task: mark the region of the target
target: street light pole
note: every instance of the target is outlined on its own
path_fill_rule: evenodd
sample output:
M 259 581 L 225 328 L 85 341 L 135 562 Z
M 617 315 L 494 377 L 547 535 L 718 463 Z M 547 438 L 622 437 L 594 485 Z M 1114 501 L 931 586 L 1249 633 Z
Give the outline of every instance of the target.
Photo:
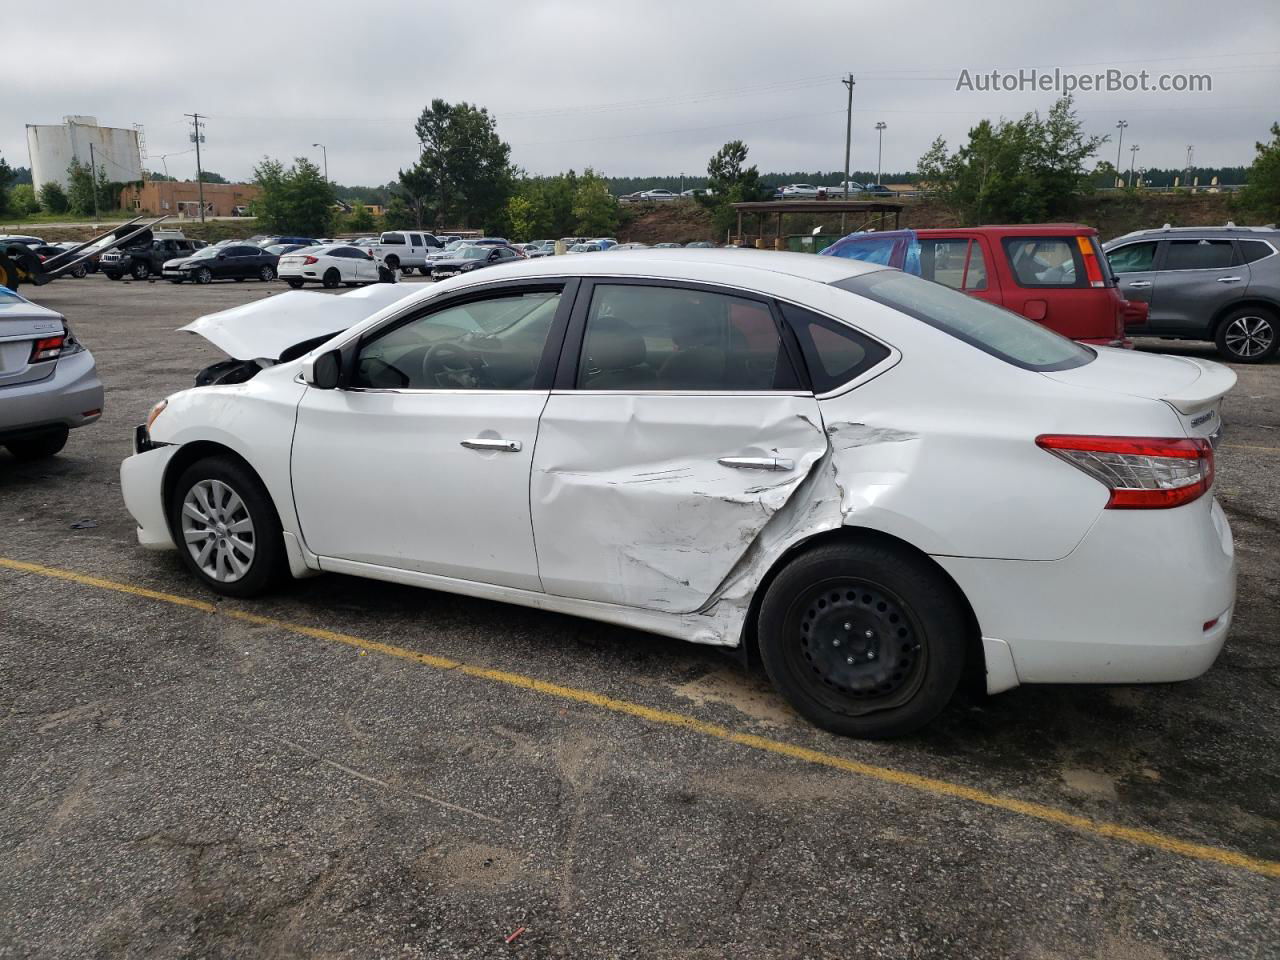
M 877 166 L 877 173 L 876 184 L 881 185 L 882 154 L 883 138 L 883 131 L 887 128 L 887 124 L 883 120 L 876 123 L 875 128 L 878 132 L 879 136 Z
M 1133 180 L 1134 172 L 1134 168 L 1136 161 L 1136 154 L 1140 149 L 1140 145 L 1134 144 L 1130 147 L 1131 153 L 1131 165 L 1129 175 L 1129 180 L 1128 184 L 1131 189 L 1134 185 Z
M 318 147 L 322 150 L 324 173 L 326 183 L 330 182 L 327 169 L 327 150 L 324 144 L 318 143 L 313 143 L 313 147 Z
M 1119 131 L 1117 146 L 1117 152 L 1116 175 L 1119 176 L 1119 168 L 1121 161 L 1121 149 L 1123 141 L 1124 130 L 1128 127 L 1128 122 L 1124 120 L 1117 121 L 1116 127 Z

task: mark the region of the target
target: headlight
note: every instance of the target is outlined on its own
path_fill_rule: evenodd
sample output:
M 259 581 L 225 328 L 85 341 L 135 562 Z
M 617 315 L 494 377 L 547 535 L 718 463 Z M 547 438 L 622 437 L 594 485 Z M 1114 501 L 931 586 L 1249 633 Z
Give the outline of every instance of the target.
M 146 428 L 149 431 L 157 417 L 167 408 L 168 400 L 164 399 L 154 405 L 151 409 L 146 419 Z

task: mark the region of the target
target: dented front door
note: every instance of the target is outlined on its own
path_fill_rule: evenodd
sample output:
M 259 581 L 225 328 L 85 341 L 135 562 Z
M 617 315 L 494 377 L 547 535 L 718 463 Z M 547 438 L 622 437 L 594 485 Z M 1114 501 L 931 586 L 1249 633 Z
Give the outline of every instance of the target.
M 680 613 L 702 608 L 775 512 L 782 508 L 828 447 L 815 398 L 802 393 L 707 394 L 553 392 L 541 417 L 531 482 L 531 506 L 539 571 L 545 590 L 551 594 Z

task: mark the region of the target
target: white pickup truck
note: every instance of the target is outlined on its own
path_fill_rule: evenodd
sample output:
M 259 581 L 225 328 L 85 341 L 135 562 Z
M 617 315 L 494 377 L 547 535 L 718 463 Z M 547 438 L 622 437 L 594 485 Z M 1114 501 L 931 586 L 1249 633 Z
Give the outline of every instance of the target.
M 416 269 L 424 275 L 430 275 L 430 269 L 427 265 L 427 256 L 431 251 L 440 249 L 443 245 L 434 235 L 416 230 L 383 232 L 376 243 L 361 247 L 371 255 L 382 262 L 391 270 L 400 270 L 407 274 Z

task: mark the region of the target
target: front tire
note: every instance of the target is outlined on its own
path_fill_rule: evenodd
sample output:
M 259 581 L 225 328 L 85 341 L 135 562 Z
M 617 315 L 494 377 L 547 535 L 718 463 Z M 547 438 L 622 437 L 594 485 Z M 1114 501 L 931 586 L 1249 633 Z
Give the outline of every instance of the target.
M 130 273 L 134 280 L 140 281 L 144 281 L 150 278 L 151 274 L 150 266 L 146 262 L 138 261 L 133 264 Z
M 174 488 L 168 508 L 171 529 L 185 565 L 209 589 L 228 596 L 249 597 L 268 591 L 282 579 L 287 568 L 281 526 L 274 504 L 260 480 L 246 465 L 227 456 L 201 459 L 184 470 Z
M 926 560 L 901 548 L 875 543 L 844 543 L 817 547 L 796 557 L 773 580 L 762 601 L 758 622 L 759 648 L 767 674 L 782 696 L 801 714 L 821 728 L 841 735 L 873 739 L 901 736 L 919 729 L 936 717 L 949 702 L 962 678 L 969 617 L 953 585 Z
M 1251 364 L 1264 362 L 1275 355 L 1280 345 L 1280 326 L 1274 313 L 1264 308 L 1254 307 L 1243 307 L 1233 311 L 1222 319 L 1215 333 L 1215 343 L 1220 354 L 1230 362 Z
M 6 445 L 12 455 L 21 462 L 50 458 L 60 452 L 67 442 L 69 432 L 66 426 L 52 431 L 35 436 L 8 441 Z
M 210 270 L 202 267 L 195 272 L 193 279 L 198 284 L 208 284 L 212 282 L 213 276 Z

